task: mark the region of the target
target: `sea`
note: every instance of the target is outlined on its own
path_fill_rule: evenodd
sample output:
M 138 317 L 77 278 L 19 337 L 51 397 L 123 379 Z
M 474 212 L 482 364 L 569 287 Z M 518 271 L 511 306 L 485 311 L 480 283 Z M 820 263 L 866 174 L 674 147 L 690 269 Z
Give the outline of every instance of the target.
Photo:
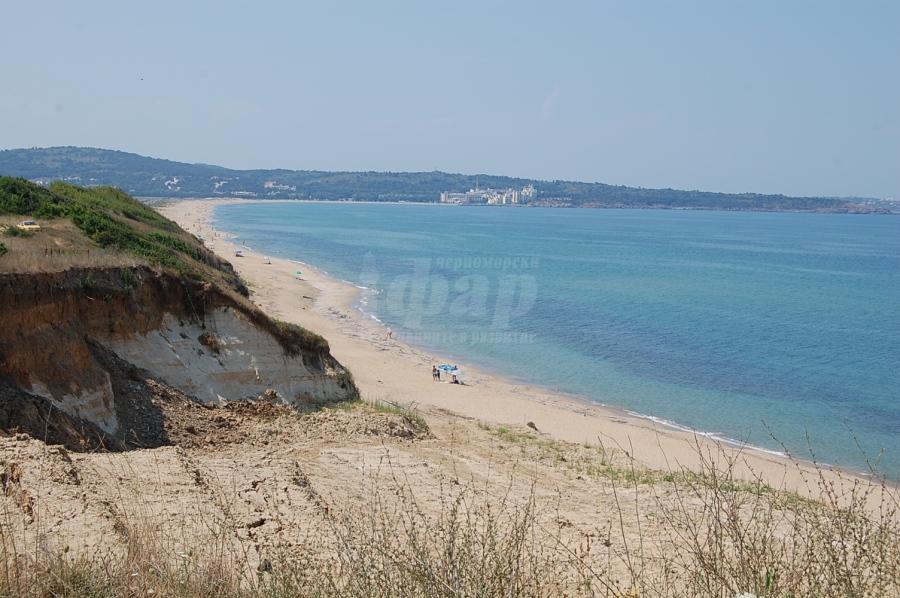
M 470 366 L 727 441 L 900 480 L 900 216 L 660 210 L 614 210 L 346 202 L 263 202 L 217 206 L 213 224 L 253 250 L 313 266 L 362 289 L 357 307 L 405 342 L 441 354 L 464 370 Z

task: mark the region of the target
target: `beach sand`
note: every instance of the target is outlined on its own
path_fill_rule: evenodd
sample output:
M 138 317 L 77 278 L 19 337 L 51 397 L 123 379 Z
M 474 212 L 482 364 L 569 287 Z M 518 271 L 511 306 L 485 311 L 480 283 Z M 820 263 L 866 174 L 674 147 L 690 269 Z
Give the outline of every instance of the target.
M 159 211 L 198 236 L 203 235 L 212 250 L 232 262 L 241 276 L 250 283 L 251 299 L 273 317 L 299 324 L 327 338 L 333 355 L 352 372 L 364 400 L 383 400 L 402 405 L 415 404 L 422 413 L 436 410 L 496 425 L 532 425 L 545 437 L 566 442 L 600 444 L 622 450 L 652 470 L 696 469 L 704 456 L 715 455 L 735 460 L 746 475 L 761 476 L 769 485 L 803 491 L 815 470 L 810 464 L 765 451 L 718 442 L 710 437 L 673 428 L 617 410 L 490 375 L 473 366 L 464 366 L 464 386 L 433 382 L 431 366 L 449 362 L 445 357 L 408 346 L 395 334 L 388 339 L 387 330 L 352 307 L 360 289 L 320 273 L 314 266 L 265 256 L 248 249 L 226 232 L 214 230 L 211 213 L 219 203 L 249 200 L 183 200 L 160 207 Z M 244 257 L 234 257 L 240 248 Z

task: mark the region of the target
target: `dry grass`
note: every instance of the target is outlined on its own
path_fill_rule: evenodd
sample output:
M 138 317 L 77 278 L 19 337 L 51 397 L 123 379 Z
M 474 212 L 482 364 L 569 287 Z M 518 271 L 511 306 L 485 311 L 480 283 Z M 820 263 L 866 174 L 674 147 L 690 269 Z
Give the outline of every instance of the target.
M 0 233 L 0 239 L 9 251 L 0 258 L 0 272 L 58 272 L 73 268 L 106 267 L 118 267 L 144 265 L 146 261 L 113 249 L 102 249 L 90 241 L 68 220 L 41 221 L 43 230 L 32 234 L 11 236 Z M 20 219 L 9 217 L 0 217 L 0 231 L 16 224 Z
M 808 480 L 814 500 L 767 485 L 754 476 L 738 478 L 741 454 L 697 447 L 702 464 L 696 471 L 646 472 L 633 463 L 611 465 L 608 451 L 596 447 L 550 446 L 539 438 L 506 430 L 493 432 L 517 452 L 530 442 L 539 458 L 554 460 L 552 454 L 581 455 L 576 464 L 569 457 L 558 465 L 580 472 L 592 471 L 616 501 L 607 538 L 573 538 L 555 513 L 558 505 L 531 492 L 514 491 L 515 481 L 450 484 L 440 492 L 439 504 L 422 502 L 414 482 L 388 460 L 381 473 L 359 491 L 365 501 L 316 500 L 319 520 L 287 545 L 250 555 L 236 541 L 242 530 L 229 517 L 228 497 L 217 497 L 216 516 L 201 509 L 185 514 L 181 525 L 161 525 L 151 505 L 134 504 L 123 498 L 113 509 L 118 515 L 117 532 L 127 540 L 122 551 L 75 554 L 45 538 L 32 545 L 24 544 L 23 519 L 34 516 L 34 505 L 22 504 L 14 470 L 2 472 L 4 517 L 0 542 L 0 596 L 257 596 L 288 597 L 476 596 L 731 597 L 747 594 L 762 597 L 900 596 L 900 518 L 896 490 L 878 481 L 817 470 Z
M 874 477 L 867 479 L 817 467 L 812 474 L 804 475 L 807 485 L 804 495 L 766 485 L 760 475 L 738 477 L 735 472 L 747 469 L 739 453 L 700 447 L 695 447 L 702 463 L 697 471 L 685 470 L 664 477 L 670 482 L 654 484 L 656 508 L 654 515 L 662 519 L 663 538 L 648 549 L 644 543 L 619 556 L 630 578 L 630 585 L 642 595 L 664 597 L 687 596 L 729 597 L 743 595 L 786 598 L 805 597 L 871 597 L 900 596 L 900 507 L 897 490 Z M 633 512 L 631 525 L 648 525 L 651 521 L 646 512 Z
M 44 249 L 30 249 L 22 250 L 5 241 L 4 243 L 10 248 L 10 252 L 0 260 L 0 272 L 60 272 L 75 268 L 135 267 L 141 265 L 146 265 L 145 261 L 118 252 L 101 249 L 94 249 L 82 251 L 65 251 L 52 254 L 44 253 Z

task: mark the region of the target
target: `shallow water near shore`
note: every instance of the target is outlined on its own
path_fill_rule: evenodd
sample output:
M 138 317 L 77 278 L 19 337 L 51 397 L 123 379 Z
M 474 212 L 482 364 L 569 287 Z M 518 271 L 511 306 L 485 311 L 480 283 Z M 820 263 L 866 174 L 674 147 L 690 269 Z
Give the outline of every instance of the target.
M 674 211 L 530 209 L 402 204 L 276 202 L 219 205 L 214 212 L 215 225 L 263 254 L 307 262 L 367 290 L 361 307 L 393 330 L 395 338 L 526 380 L 688 428 L 809 459 L 807 436 L 818 461 L 862 468 L 884 450 L 879 469 L 896 481 L 900 472 L 900 219 L 872 216 Z

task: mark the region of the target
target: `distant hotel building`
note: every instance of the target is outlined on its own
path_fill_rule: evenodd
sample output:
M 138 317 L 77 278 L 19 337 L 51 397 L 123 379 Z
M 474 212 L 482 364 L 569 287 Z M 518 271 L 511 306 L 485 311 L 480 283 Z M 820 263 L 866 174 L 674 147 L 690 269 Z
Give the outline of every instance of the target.
M 441 203 L 469 204 L 508 205 L 530 202 L 536 198 L 537 193 L 533 185 L 528 185 L 520 191 L 514 190 L 510 188 L 505 190 L 483 189 L 476 188 L 464 193 L 456 192 L 442 192 L 440 196 Z

